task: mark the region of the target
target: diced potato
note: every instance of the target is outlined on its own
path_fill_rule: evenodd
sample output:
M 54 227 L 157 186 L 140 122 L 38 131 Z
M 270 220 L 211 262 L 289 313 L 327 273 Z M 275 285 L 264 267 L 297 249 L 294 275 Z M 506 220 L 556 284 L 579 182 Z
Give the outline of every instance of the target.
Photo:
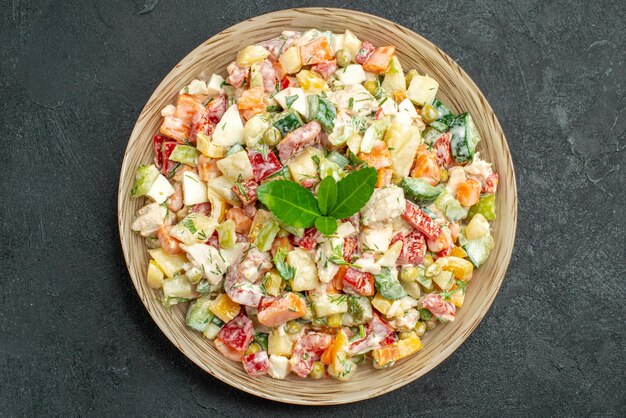
M 333 315 L 344 313 L 348 311 L 347 298 L 341 294 L 328 294 L 322 291 L 310 292 L 309 297 L 317 318 L 329 317 Z
M 250 231 L 248 235 L 248 240 L 254 243 L 258 235 L 265 224 L 271 223 L 275 223 L 275 219 L 271 212 L 263 209 L 259 209 L 256 213 L 251 226 Z
M 148 286 L 154 289 L 159 289 L 162 287 L 164 279 L 164 273 L 155 261 L 156 260 L 150 260 L 148 267 L 147 274 L 147 282 Z
M 292 353 L 293 344 L 289 338 L 289 336 L 284 333 L 282 329 L 272 329 L 269 335 L 268 340 L 268 354 L 278 356 L 291 357 Z
M 229 177 L 225 176 L 221 176 L 216 178 L 209 181 L 207 185 L 209 190 L 211 190 L 218 195 L 228 203 L 234 206 L 240 206 L 241 203 L 232 189 L 235 183 L 235 180 Z M 208 192 L 207 197 L 208 199 Z
M 227 110 L 217 124 L 213 133 L 212 140 L 213 144 L 225 147 L 230 147 L 237 143 L 242 144 L 244 143 L 244 126 L 238 109 L 237 104 L 232 104 Z
M 269 362 L 270 363 L 268 372 L 271 377 L 275 379 L 285 379 L 291 370 L 289 359 L 287 357 L 276 355 L 270 355 Z
M 351 64 L 339 70 L 336 73 L 336 74 L 343 85 L 347 85 L 360 84 L 366 81 L 366 76 L 364 70 L 360 64 Z
M 346 30 L 344 35 L 343 44 L 343 48 L 349 51 L 352 57 L 355 58 L 358 52 L 361 47 L 362 43 L 350 30 Z
M 244 134 L 246 146 L 249 148 L 252 148 L 259 144 L 262 140 L 263 135 L 267 129 L 271 126 L 271 122 L 266 114 L 258 114 L 248 120 L 244 128 Z
M 184 264 L 187 263 L 187 257 L 183 254 L 169 255 L 161 248 L 156 248 L 158 249 L 147 250 L 151 256 L 167 277 L 172 277 L 179 273 L 184 272 Z
M 302 64 L 299 47 L 295 46 L 291 46 L 279 57 L 279 61 L 284 70 L 288 74 L 294 74 L 299 72 L 302 68 Z
M 308 70 L 302 70 L 297 73 L 296 77 L 300 85 L 304 90 L 306 94 L 315 94 L 324 91 L 329 90 L 325 80 L 321 77 L 312 71 Z
M 316 264 L 310 254 L 305 250 L 301 248 L 296 248 L 288 253 L 286 259 L 287 263 L 295 268 L 295 276 L 291 284 L 292 290 L 298 292 L 298 291 L 311 290 L 317 288 L 319 284 L 317 269 Z
M 236 317 L 241 309 L 240 305 L 230 299 L 230 298 L 227 294 L 221 293 L 217 297 L 212 303 L 210 307 L 211 312 L 221 320 L 226 323 L 230 321 Z
M 276 269 L 271 269 L 266 275 L 264 279 L 263 283 L 265 290 L 269 295 L 274 296 L 279 296 L 280 292 L 283 282 L 282 278 Z
M 179 299 L 192 299 L 198 296 L 194 289 L 192 284 L 188 282 L 184 275 L 179 275 L 165 279 L 162 286 L 164 298 L 169 305 L 173 305 L 179 302 Z
M 391 267 L 396 266 L 396 262 L 402 250 L 403 245 L 403 241 L 397 241 L 392 244 L 382 256 L 377 260 L 377 265 Z
M 213 97 L 217 96 L 223 92 L 223 86 L 224 80 L 222 76 L 213 73 L 207 85 L 207 93 L 209 97 Z
M 406 91 L 406 83 L 404 73 L 402 67 L 398 58 L 394 56 L 391 61 L 390 67 L 385 76 L 381 86 L 388 94 L 393 94 L 398 91 L 402 92 Z
M 467 226 L 465 230 L 465 235 L 468 240 L 472 240 L 480 238 L 489 232 L 490 226 L 488 222 L 485 217 L 481 214 L 476 214 L 471 220 Z
M 412 165 L 417 153 L 417 149 L 421 142 L 421 134 L 418 127 L 414 125 L 409 125 L 398 123 L 394 120 L 390 125 L 385 134 L 384 139 L 389 149 L 391 155 L 393 174 L 394 178 L 400 178 L 408 176 Z
M 251 45 L 244 48 L 238 52 L 236 59 L 236 64 L 242 67 L 248 67 L 258 62 L 262 61 L 269 56 L 269 51 L 263 47 L 259 45 Z
M 308 116 L 308 108 L 307 99 L 304 90 L 301 88 L 292 87 L 288 87 L 275 95 L 274 98 L 285 110 L 292 109 L 296 111 L 306 119 Z
M 217 166 L 224 175 L 236 180 L 249 180 L 254 178 L 253 169 L 246 151 L 242 150 L 217 161 Z
M 176 191 L 166 178 L 161 174 L 159 174 L 146 194 L 146 196 L 150 198 L 157 203 L 162 204 L 170 196 Z
M 207 196 L 208 200 L 211 204 L 211 213 L 210 217 L 214 219 L 218 222 L 222 221 L 225 215 L 226 209 L 226 201 L 212 189 L 208 188 L 207 191 Z
M 464 302 L 465 296 L 465 290 L 461 290 L 463 291 L 458 291 L 453 293 L 450 297 L 450 302 L 454 304 L 457 307 L 462 307 Z
M 183 186 L 184 204 L 187 206 L 203 203 L 208 201 L 207 192 L 207 187 L 206 183 L 200 180 L 198 174 L 188 171 L 183 174 L 183 181 L 182 188 Z
M 331 47 L 333 55 L 337 53 L 338 50 L 343 49 L 344 45 L 344 39 L 345 35 L 341 34 L 333 36 L 332 43 Z
M 294 181 L 300 183 L 305 180 L 317 177 L 318 175 L 318 166 L 314 160 L 313 156 L 317 156 L 321 161 L 324 156 L 324 152 L 316 148 L 311 147 L 306 149 L 294 158 L 288 165 L 291 175 Z
M 171 229 L 170 234 L 173 237 L 187 245 L 192 245 L 196 243 L 205 243 L 213 234 L 218 224 L 216 220 L 199 213 L 191 213 Z
M 439 85 L 437 81 L 425 75 L 415 75 L 412 79 L 407 91 L 407 96 L 411 102 L 417 105 L 422 106 L 426 104 L 431 104 L 435 98 L 438 90 Z
M 207 157 L 212 158 L 223 158 L 227 152 L 227 148 L 217 145 L 211 142 L 211 137 L 201 132 L 196 135 L 197 144 L 196 142 L 196 148 L 203 154 Z
M 442 290 L 446 291 L 450 289 L 454 283 L 454 277 L 451 271 L 442 271 L 441 273 L 433 277 L 432 278 L 433 282 Z

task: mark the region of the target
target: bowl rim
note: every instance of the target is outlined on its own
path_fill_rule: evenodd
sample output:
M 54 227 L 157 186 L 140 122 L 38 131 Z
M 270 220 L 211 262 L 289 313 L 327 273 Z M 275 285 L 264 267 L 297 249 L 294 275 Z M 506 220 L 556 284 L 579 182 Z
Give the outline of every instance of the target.
M 226 28 L 213 35 L 186 54 L 163 78 L 154 90 L 143 107 L 132 130 L 123 156 L 118 185 L 118 231 L 127 270 L 138 296 L 153 321 L 159 329 L 178 350 L 189 360 L 212 376 L 229 385 L 252 395 L 273 401 L 290 404 L 309 406 L 348 404 L 361 401 L 389 393 L 418 379 L 440 365 L 465 342 L 485 317 L 500 290 L 509 266 L 515 242 L 518 217 L 518 198 L 515 169 L 506 137 L 498 119 L 482 91 L 458 63 L 432 42 L 411 29 L 380 16 L 347 8 L 321 7 L 297 7 L 277 10 L 248 18 Z M 502 139 L 503 152 L 511 169 L 509 181 L 514 204 L 512 216 L 511 245 L 500 261 L 504 268 L 494 284 L 493 297 L 483 299 L 478 317 L 439 353 L 437 362 L 426 365 L 413 375 L 405 377 L 377 392 L 364 391 L 359 395 L 355 395 L 345 401 L 339 400 L 315 401 L 286 398 L 263 392 L 257 392 L 245 385 L 235 385 L 215 373 L 189 356 L 168 331 L 157 319 L 144 299 L 138 286 L 138 279 L 130 267 L 131 262 L 129 252 L 124 244 L 122 217 L 124 198 L 123 181 L 131 146 L 131 139 L 137 135 L 138 123 L 147 112 L 149 105 L 161 94 L 169 76 L 174 70 L 184 64 L 207 44 L 236 31 L 242 26 L 257 19 L 279 16 L 287 11 L 302 14 L 315 14 L 322 11 L 350 13 L 362 17 L 376 20 L 381 24 L 393 26 L 418 38 L 436 51 L 447 60 L 450 65 L 464 77 L 464 81 L 471 87 L 481 100 L 484 107 L 483 111 L 491 116 L 496 132 Z

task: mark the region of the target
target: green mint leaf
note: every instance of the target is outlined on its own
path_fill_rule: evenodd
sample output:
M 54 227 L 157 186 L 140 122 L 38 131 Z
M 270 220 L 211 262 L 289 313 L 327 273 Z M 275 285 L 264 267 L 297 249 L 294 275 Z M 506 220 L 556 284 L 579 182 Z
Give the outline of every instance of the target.
M 311 191 L 300 185 L 294 182 L 286 180 L 275 180 L 260 185 L 257 190 L 257 197 L 275 216 L 285 223 L 298 228 L 302 227 L 306 228 L 311 226 L 315 223 L 315 219 L 321 215 L 318 209 L 316 200 Z
M 318 191 L 317 200 L 318 198 L 318 205 L 320 212 L 324 215 L 328 215 L 333 208 L 336 202 L 337 198 L 337 184 L 333 176 L 328 176 L 321 182 Z
M 371 168 L 364 168 L 349 174 L 337 183 L 337 202 L 329 215 L 339 219 L 345 219 L 355 214 L 366 204 L 373 194 L 377 179 L 377 169 Z
M 330 235 L 334 233 L 337 229 L 337 219 L 332 217 L 320 216 L 315 221 L 315 226 L 322 234 L 326 235 Z

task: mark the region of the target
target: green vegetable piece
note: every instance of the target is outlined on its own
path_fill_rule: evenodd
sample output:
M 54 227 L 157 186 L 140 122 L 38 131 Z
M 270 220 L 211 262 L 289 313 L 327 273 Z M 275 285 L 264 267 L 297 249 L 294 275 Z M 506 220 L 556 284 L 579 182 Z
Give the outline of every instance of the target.
M 384 267 L 380 274 L 374 275 L 375 285 L 376 288 L 384 298 L 392 300 L 400 299 L 407 296 L 406 292 L 402 286 L 397 278 L 393 276 L 390 268 Z
M 309 95 L 307 99 L 309 110 L 310 120 L 317 120 L 326 132 L 331 132 L 334 127 L 336 119 L 336 108 L 329 100 L 319 95 Z
M 323 234 L 327 236 L 333 234 L 337 229 L 337 219 L 331 217 L 321 216 L 316 219 L 315 223 L 315 227 Z
M 478 132 L 469 113 L 463 113 L 454 120 L 450 126 L 451 138 L 451 149 L 453 157 L 457 162 L 464 162 L 472 160 L 473 158 L 476 146 L 480 139 Z
M 434 203 L 437 208 L 444 212 L 445 216 L 451 221 L 457 221 L 466 217 L 468 213 L 468 209 L 463 207 L 448 191 L 444 189 L 441 193 L 437 198 Z
M 435 200 L 445 189 L 444 185 L 433 186 L 425 180 L 417 178 L 405 177 L 401 180 L 399 185 L 404 191 L 405 197 L 414 202 L 420 204 Z
M 283 279 L 288 280 L 292 280 L 295 275 L 295 268 L 286 263 L 287 251 L 285 247 L 279 247 L 273 259 L 276 268 Z
M 320 211 L 323 215 L 327 215 L 333 208 L 337 199 L 337 184 L 333 176 L 329 176 L 323 179 L 318 189 L 318 206 Z
M 488 221 L 492 221 L 496 219 L 496 209 L 495 194 L 488 194 L 480 196 L 479 202 L 474 205 L 469 209 L 468 218 L 471 219 L 475 215 L 479 213 L 483 215 Z
M 194 167 L 197 165 L 197 159 L 200 153 L 195 147 L 187 145 L 176 145 L 169 158 L 170 160 L 178 162 Z
M 444 132 L 448 131 L 449 127 L 444 123 L 440 121 L 435 121 L 431 123 L 430 124 L 429 126 L 433 128 L 437 131 Z
M 463 246 L 470 260 L 477 268 L 485 262 L 494 246 L 494 241 L 491 235 L 488 233 L 477 239 L 468 241 Z
M 253 341 L 260 345 L 263 349 L 265 351 L 267 351 L 268 347 L 268 336 L 270 336 L 266 333 L 255 333 L 254 338 L 253 336 Z
M 226 153 L 226 156 L 229 156 L 244 150 L 243 146 L 240 144 L 237 143 L 230 147 Z
M 433 316 L 432 314 L 429 310 L 425 309 L 419 309 L 420 316 L 420 320 L 425 321 L 431 320 Z
M 159 175 L 159 171 L 155 165 L 141 165 L 137 168 L 134 185 L 131 191 L 131 195 L 135 197 L 143 196 L 148 193 L 154 182 Z
M 286 96 L 285 99 L 287 108 L 291 108 L 292 104 L 297 100 L 299 96 L 297 95 Z
M 219 243 L 220 248 L 228 249 L 233 247 L 236 242 L 236 226 L 234 220 L 228 219 L 218 225 L 216 229 L 218 233 Z
M 257 197 L 274 215 L 287 224 L 297 227 L 302 227 L 306 228 L 313 225 L 317 217 L 321 215 L 318 208 L 317 202 L 311 191 L 294 182 L 286 180 L 275 180 L 260 185 L 257 190 Z
M 298 114 L 294 111 L 289 110 L 281 113 L 277 115 L 273 125 L 276 128 L 280 131 L 282 137 L 286 136 L 287 134 L 300 127 L 303 126 L 302 120 Z
M 326 158 L 326 159 L 331 161 L 338 165 L 341 169 L 345 168 L 349 163 L 350 161 L 344 156 L 336 151 L 331 151 Z
M 371 167 L 367 167 L 351 173 L 337 183 L 337 202 L 329 215 L 337 219 L 344 219 L 353 215 L 361 209 L 369 200 L 373 194 L 377 178 L 377 170 Z
M 211 284 L 206 279 L 202 279 L 197 285 L 196 290 L 197 292 L 203 294 L 212 292 L 211 291 Z
M 440 130 L 436 129 L 432 124 L 426 128 L 422 134 L 422 138 L 427 145 L 433 145 L 437 139 L 441 137 L 448 128 L 444 125 Z
M 280 229 L 280 228 L 277 222 L 270 220 L 263 224 L 255 239 L 254 244 L 260 251 L 268 251 L 270 250 L 274 240 Z
M 337 182 L 347 175 L 346 174 L 341 167 L 336 164 L 336 163 L 332 161 L 327 158 L 323 158 L 319 165 L 319 175 L 322 180 L 327 177 L 332 176 Z
M 203 332 L 211 322 L 214 316 L 210 310 L 210 308 L 212 301 L 209 297 L 203 296 L 198 299 L 190 305 L 186 315 L 186 325 L 196 331 Z

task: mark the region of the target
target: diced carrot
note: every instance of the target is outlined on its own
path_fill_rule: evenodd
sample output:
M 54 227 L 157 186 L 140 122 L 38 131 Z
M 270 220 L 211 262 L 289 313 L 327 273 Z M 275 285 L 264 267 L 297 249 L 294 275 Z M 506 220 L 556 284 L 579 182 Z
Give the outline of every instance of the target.
M 459 184 L 457 190 L 456 197 L 459 202 L 463 206 L 468 207 L 478 203 L 480 197 L 481 185 L 480 181 L 470 178 Z
M 189 136 L 191 128 L 191 124 L 179 119 L 172 116 L 166 116 L 163 121 L 160 127 L 160 133 L 181 143 L 185 141 Z
M 172 255 L 178 254 L 184 252 L 180 247 L 180 241 L 174 238 L 170 234 L 171 226 L 163 225 L 157 232 L 157 237 L 163 249 L 167 254 Z
M 334 341 L 333 339 L 328 347 L 324 352 L 321 357 L 320 361 L 324 364 L 329 366 L 332 362 L 333 356 Z
M 335 275 L 332 280 L 333 287 L 338 290 L 342 290 L 343 288 L 343 279 L 349 267 L 345 265 L 341 265 L 340 264 L 339 269 Z
M 257 315 L 259 322 L 264 325 L 270 327 L 274 327 L 303 316 L 307 313 L 306 303 L 295 293 L 289 292 L 274 301 L 268 306 L 260 310 Z
M 183 94 L 178 96 L 174 117 L 182 120 L 190 124 L 194 116 L 197 112 L 205 110 L 204 105 L 193 96 L 187 94 Z
M 222 175 L 221 172 L 217 166 L 217 159 L 212 159 L 201 154 L 200 154 L 197 161 L 197 165 L 198 175 L 201 181 L 207 182 Z
M 266 106 L 263 100 L 264 96 L 264 89 L 261 87 L 256 87 L 250 89 L 244 90 L 237 103 L 237 108 L 241 111 L 243 116 L 248 119 L 256 114 L 265 112 Z
M 300 50 L 301 60 L 303 65 L 312 65 L 334 58 L 327 37 L 321 36 L 304 45 L 300 46 Z
M 407 98 L 407 94 L 406 91 L 402 91 L 400 90 L 394 92 L 394 98 L 397 103 L 399 103 L 406 99 Z
M 383 366 L 396 360 L 399 356 L 399 350 L 397 344 L 394 343 L 373 351 L 372 355 L 378 366 Z
M 376 188 L 381 188 L 390 185 L 392 179 L 393 169 L 389 167 L 385 167 L 378 170 L 378 179 L 376 184 Z
M 369 153 L 365 153 L 361 152 L 358 153 L 358 158 L 368 163 L 368 165 L 377 169 L 377 170 L 386 167 L 390 167 L 392 163 L 391 158 L 390 152 L 387 145 L 384 141 L 378 140 L 374 145 Z
M 388 46 L 376 48 L 363 65 L 363 70 L 377 74 L 386 72 L 391 60 L 395 53 L 395 46 Z
M 227 211 L 226 216 L 227 219 L 231 219 L 235 222 L 235 226 L 236 232 L 241 234 L 248 235 L 250 231 L 252 224 L 253 220 L 245 215 L 245 211 L 241 208 L 233 207 Z
M 421 178 L 427 181 L 434 186 L 438 184 L 441 178 L 441 168 L 437 163 L 436 158 L 436 154 L 428 151 L 426 146 L 422 144 L 418 149 L 415 167 L 412 173 L 412 177 L 417 178 Z

